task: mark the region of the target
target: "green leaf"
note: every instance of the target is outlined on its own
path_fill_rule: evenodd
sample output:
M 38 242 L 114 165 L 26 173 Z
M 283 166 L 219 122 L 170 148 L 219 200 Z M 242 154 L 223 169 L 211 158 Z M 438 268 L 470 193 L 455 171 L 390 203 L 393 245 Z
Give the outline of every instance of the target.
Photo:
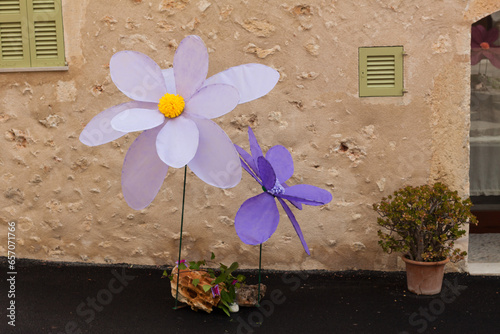
M 187 266 L 183 263 L 182 263 L 178 265 L 179 269 L 182 270 L 187 269 Z
M 222 301 L 223 301 L 229 304 L 233 302 L 233 300 L 227 292 L 223 290 L 222 292 L 221 290 L 221 297 Z
M 212 251 L 211 256 L 211 260 L 214 260 L 215 259 L 215 255 Z
M 233 262 L 229 268 L 229 270 L 227 271 L 231 272 L 237 269 L 238 269 L 239 265 L 238 266 L 238 262 Z
M 225 274 L 222 274 L 218 277 L 213 282 L 214 285 L 218 284 L 226 280 L 227 276 L 227 274 L 223 273 Z
M 192 283 L 195 287 L 199 284 L 200 280 L 201 279 L 194 279 L 192 282 Z
M 166 270 L 165 269 L 162 276 L 169 276 Z
M 221 302 L 224 306 L 229 307 L 229 305 L 225 300 L 221 299 Z
M 222 309 L 226 314 L 226 315 L 230 317 L 232 315 L 230 315 L 228 307 L 227 307 L 223 305 L 219 305 L 218 307 Z
M 235 301 L 236 297 L 236 295 L 234 287 L 230 287 L 232 288 L 229 291 L 229 295 L 231 302 L 231 303 Z
M 202 287 L 204 291 L 204 292 L 208 292 L 211 288 L 211 285 L 203 285 Z

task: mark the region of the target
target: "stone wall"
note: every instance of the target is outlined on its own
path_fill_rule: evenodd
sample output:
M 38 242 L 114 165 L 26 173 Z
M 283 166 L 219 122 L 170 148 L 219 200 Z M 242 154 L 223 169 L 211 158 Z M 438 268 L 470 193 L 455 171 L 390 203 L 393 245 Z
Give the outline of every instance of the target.
M 470 25 L 477 19 L 500 9 L 497 0 L 461 1 L 457 0 L 312 1 L 302 3 L 293 1 L 139 0 L 104 1 L 92 0 L 75 1 L 63 0 L 66 52 L 69 72 L 0 73 L 0 127 L 2 151 L 0 158 L 0 221 L 5 231 L 7 221 L 17 221 L 17 257 L 57 261 L 158 265 L 174 263 L 178 248 L 183 171 L 170 168 L 163 187 L 152 205 L 141 211 L 131 210 L 122 198 L 120 183 L 121 166 L 128 147 L 138 134 L 130 134 L 106 145 L 91 148 L 79 143 L 78 135 L 91 118 L 104 109 L 128 100 L 112 83 L 109 74 L 109 59 L 117 51 L 129 49 L 146 53 L 164 68 L 171 66 L 175 49 L 184 36 L 194 34 L 202 37 L 210 52 L 209 75 L 239 64 L 257 62 L 276 68 L 282 77 L 275 89 L 264 98 L 242 105 L 217 121 L 235 143 L 247 148 L 246 126 L 251 126 L 265 149 L 280 143 L 292 151 L 296 167 L 292 182 L 313 184 L 330 190 L 335 200 L 323 207 L 307 207 L 296 214 L 311 250 L 311 257 L 305 254 L 291 224 L 283 213 L 278 230 L 263 247 L 263 266 L 268 269 L 395 270 L 398 266 L 397 256 L 384 254 L 378 245 L 376 218 L 371 205 L 400 187 L 442 180 L 465 196 L 468 192 L 469 71 Z M 234 228 L 234 216 L 242 202 L 261 191 L 247 174 L 236 188 L 223 190 L 206 185 L 189 171 L 188 175 L 183 258 L 195 260 L 208 257 L 212 251 L 224 262 L 238 261 L 245 269 L 258 266 L 258 247 L 245 245 L 237 238 Z M 403 45 L 405 50 L 404 79 L 407 92 L 403 97 L 358 98 L 358 48 L 362 46 L 386 46 Z M 0 234 L 0 256 L 6 255 L 6 231 Z M 467 248 L 466 237 L 461 244 Z

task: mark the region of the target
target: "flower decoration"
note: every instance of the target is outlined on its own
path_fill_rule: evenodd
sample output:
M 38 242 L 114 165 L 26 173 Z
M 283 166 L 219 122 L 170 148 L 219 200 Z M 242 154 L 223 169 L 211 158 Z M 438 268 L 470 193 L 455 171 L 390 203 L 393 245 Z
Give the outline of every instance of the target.
M 150 58 L 142 53 L 131 51 L 121 51 L 112 56 L 110 63 L 111 79 L 119 90 L 133 100 L 104 110 L 89 122 L 80 135 L 80 141 L 89 146 L 96 146 L 113 141 L 130 132 L 143 131 L 131 145 L 125 157 L 122 170 L 122 191 L 125 199 L 129 206 L 137 210 L 145 208 L 152 202 L 159 190 L 167 174 L 168 166 L 178 168 L 186 165 L 202 180 L 208 184 L 221 188 L 230 188 L 238 184 L 241 178 L 241 171 L 238 154 L 231 141 L 225 133 L 212 119 L 223 115 L 231 111 L 240 103 L 251 101 L 267 94 L 276 84 L 279 78 L 278 72 L 271 68 L 260 64 L 248 64 L 232 67 L 207 79 L 208 67 L 208 51 L 200 37 L 192 35 L 183 39 L 175 53 L 172 68 L 163 70 Z
M 185 259 L 183 259 L 179 261 L 174 262 L 176 263 L 176 267 L 179 267 L 179 269 L 186 269 L 187 267 L 186 263 L 187 263 Z
M 217 284 L 213 287 L 211 287 L 211 290 L 213 298 L 215 298 L 221 294 L 220 291 L 219 284 Z
M 481 59 L 486 58 L 491 62 L 491 64 L 500 69 L 500 46 L 494 44 L 499 36 L 499 32 L 497 28 L 493 28 L 487 31 L 483 25 L 472 26 L 471 41 L 471 65 L 477 64 Z
M 261 185 L 264 192 L 245 201 L 238 210 L 235 219 L 235 228 L 238 236 L 245 244 L 256 245 L 261 244 L 270 238 L 277 228 L 280 217 L 275 198 L 280 203 L 290 220 L 307 254 L 310 255 L 308 247 L 296 218 L 285 200 L 289 202 L 300 210 L 302 209 L 302 204 L 317 206 L 329 203 L 332 199 L 330 192 L 311 185 L 303 184 L 289 186 L 285 183 L 294 174 L 294 164 L 290 153 L 285 147 L 278 145 L 271 147 L 264 156 L 262 150 L 257 141 L 253 132 L 249 126 L 248 131 L 251 154 L 235 144 L 240 157 L 242 167 Z

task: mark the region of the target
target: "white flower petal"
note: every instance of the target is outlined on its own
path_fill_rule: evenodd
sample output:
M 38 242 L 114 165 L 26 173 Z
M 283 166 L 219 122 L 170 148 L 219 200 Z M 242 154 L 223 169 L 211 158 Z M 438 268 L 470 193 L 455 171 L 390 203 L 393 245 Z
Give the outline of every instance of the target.
M 173 66 L 174 70 L 176 88 L 177 94 L 181 95 L 187 103 L 190 98 L 201 86 L 206 78 L 208 71 L 208 52 L 205 45 L 199 36 L 191 35 L 183 39 L 180 43 L 174 56 Z
M 204 82 L 203 86 L 218 83 L 222 83 L 231 85 L 237 88 L 240 95 L 240 104 L 262 97 L 271 91 L 277 83 L 280 77 L 279 73 L 275 70 L 267 66 L 260 64 L 255 64 L 251 63 L 232 67 L 224 71 L 214 75 L 209 78 Z
M 155 108 L 155 105 L 145 102 L 132 101 L 111 107 L 103 111 L 91 119 L 91 121 L 86 125 L 79 138 L 82 143 L 88 146 L 95 146 L 107 143 L 117 139 L 126 134 L 127 132 L 118 131 L 112 128 L 111 121 L 114 117 L 125 110 L 137 108 Z
M 149 57 L 139 52 L 131 51 L 122 51 L 114 54 L 110 61 L 110 73 L 112 80 L 118 89 L 130 98 L 137 101 L 150 102 L 158 102 L 161 97 L 165 94 L 167 90 L 161 68 Z
M 224 84 L 215 84 L 213 85 L 205 86 L 194 94 L 186 104 L 185 108 L 185 112 L 195 114 L 210 119 L 222 116 L 231 111 L 238 105 L 239 97 L 238 90 L 232 86 Z
M 176 94 L 175 80 L 173 68 L 170 68 L 162 70 L 162 73 L 164 78 L 167 91 L 167 93 L 172 94 Z
M 121 180 L 123 196 L 130 207 L 136 210 L 141 210 L 148 206 L 154 199 L 159 191 L 167 174 L 168 166 L 161 161 L 158 157 L 155 144 L 158 133 L 161 129 L 161 125 L 159 127 L 142 132 L 131 145 L 125 157 L 122 169 L 122 175 Z
M 111 125 L 115 130 L 120 131 L 127 132 L 140 131 L 150 129 L 160 125 L 165 121 L 165 116 L 156 109 L 151 109 L 136 108 L 132 109 L 129 109 L 122 112 L 115 116 L 111 121 Z
M 232 142 L 223 130 L 213 121 L 206 119 L 193 117 L 192 119 L 197 125 L 199 132 L 199 141 L 198 150 L 195 156 L 188 164 L 189 168 L 202 180 L 208 184 L 221 188 L 230 188 L 235 186 L 241 181 L 242 171 L 238 154 Z
M 169 120 L 157 136 L 156 145 L 158 155 L 163 162 L 172 167 L 177 168 L 183 167 L 191 161 L 195 155 L 199 144 L 199 132 L 197 126 L 194 121 L 180 115 L 179 117 Z

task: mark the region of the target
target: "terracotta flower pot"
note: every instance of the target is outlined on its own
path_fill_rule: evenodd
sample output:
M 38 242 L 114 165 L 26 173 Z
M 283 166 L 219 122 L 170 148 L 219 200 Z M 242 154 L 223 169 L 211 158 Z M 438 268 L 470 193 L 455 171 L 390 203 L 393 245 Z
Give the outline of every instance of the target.
M 432 295 L 439 294 L 441 291 L 444 273 L 444 268 L 449 259 L 437 262 L 423 262 L 410 260 L 403 256 L 402 258 L 406 265 L 407 280 L 408 290 L 418 295 Z

